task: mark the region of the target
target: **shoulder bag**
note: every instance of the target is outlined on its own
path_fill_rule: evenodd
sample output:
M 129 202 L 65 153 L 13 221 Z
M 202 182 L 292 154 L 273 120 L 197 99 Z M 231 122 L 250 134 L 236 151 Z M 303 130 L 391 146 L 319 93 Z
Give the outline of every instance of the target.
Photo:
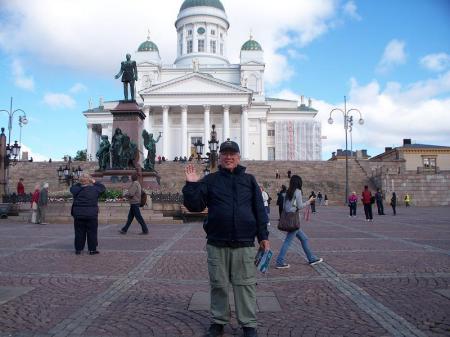
M 277 227 L 280 231 L 291 232 L 295 231 L 300 229 L 300 216 L 298 208 L 295 212 L 287 212 L 283 209 L 282 214 L 281 212 L 280 220 Z M 295 202 L 295 197 L 294 200 L 293 205 Z

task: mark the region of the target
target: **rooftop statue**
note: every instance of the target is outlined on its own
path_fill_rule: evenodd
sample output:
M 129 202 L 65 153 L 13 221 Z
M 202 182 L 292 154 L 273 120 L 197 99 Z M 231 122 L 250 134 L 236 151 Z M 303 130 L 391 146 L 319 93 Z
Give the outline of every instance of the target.
M 138 75 L 136 63 L 135 61 L 131 60 L 131 55 L 126 53 L 126 60 L 121 62 L 121 68 L 119 72 L 114 78 L 117 79 L 122 75 L 121 81 L 123 82 L 124 90 L 124 100 L 128 102 L 128 83 L 130 87 L 131 99 L 133 102 L 135 99 L 135 92 L 134 88 L 135 88 L 134 84 L 138 79 Z

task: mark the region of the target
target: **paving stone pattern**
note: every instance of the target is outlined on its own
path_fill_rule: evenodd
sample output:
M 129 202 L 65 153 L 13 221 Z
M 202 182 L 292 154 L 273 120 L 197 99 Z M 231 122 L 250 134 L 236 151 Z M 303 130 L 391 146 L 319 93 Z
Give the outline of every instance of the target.
M 120 224 L 101 224 L 99 230 L 99 255 L 75 255 L 73 249 L 73 227 L 68 224 L 35 225 L 0 219 L 0 336 L 46 337 L 79 336 L 95 337 L 132 336 L 178 337 L 203 336 L 209 324 L 208 299 L 208 276 L 206 264 L 205 237 L 201 223 L 167 225 L 151 224 L 149 236 L 138 235 L 140 228 L 134 224 L 126 235 L 119 235 Z M 307 263 L 299 242 L 295 239 L 286 258 L 291 267 L 283 270 L 275 269 L 275 259 L 285 235 L 276 229 L 276 210 L 272 209 L 270 232 L 271 245 L 275 254 L 268 275 L 258 274 L 258 334 L 265 337 L 328 336 L 392 336 L 399 337 L 450 336 L 450 210 L 446 208 L 398 208 L 398 215 L 375 216 L 374 222 L 365 222 L 359 208 L 358 218 L 349 218 L 345 207 L 318 207 L 318 213 L 302 225 L 315 254 L 324 258 L 324 263 L 311 267 Z M 226 337 L 243 335 L 232 311 L 232 321 L 225 331 Z

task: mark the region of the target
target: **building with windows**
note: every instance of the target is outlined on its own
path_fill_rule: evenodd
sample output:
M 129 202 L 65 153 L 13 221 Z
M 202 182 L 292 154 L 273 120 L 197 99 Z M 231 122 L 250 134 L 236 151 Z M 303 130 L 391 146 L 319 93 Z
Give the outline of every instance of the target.
M 401 172 L 409 172 L 413 171 L 419 173 L 437 173 L 443 171 L 450 171 L 450 147 L 424 144 L 412 144 L 411 139 L 403 139 L 403 145 L 398 147 L 386 147 L 384 152 L 371 158 L 370 161 L 377 162 L 397 161 L 402 162 Z
M 318 111 L 312 107 L 311 99 L 306 104 L 302 95 L 301 101 L 280 99 L 266 96 L 264 85 L 264 74 L 265 68 L 263 47 L 251 36 L 240 48 L 240 64 L 231 64 L 226 55 L 229 23 L 225 9 L 219 0 L 185 0 L 182 4 L 175 22 L 177 33 L 177 57 L 172 64 L 163 64 L 156 44 L 148 38 L 138 48 L 132 57 L 137 63 L 139 79 L 136 84 L 136 99 L 145 114 L 144 128 L 156 136 L 161 133 L 161 141 L 157 143 L 157 153 L 169 159 L 179 156 L 188 156 L 196 150 L 193 144 L 198 140 L 207 145 L 212 124 L 216 126 L 217 135 L 220 142 L 229 138 L 240 144 L 242 159 L 257 160 L 321 160 L 321 123 L 315 120 Z M 88 135 L 87 144 L 88 158 L 94 159 L 102 135 L 108 135 L 110 140 L 113 132 L 111 110 L 117 105 L 118 101 L 100 102 L 98 107 L 89 109 L 83 112 L 87 119 Z

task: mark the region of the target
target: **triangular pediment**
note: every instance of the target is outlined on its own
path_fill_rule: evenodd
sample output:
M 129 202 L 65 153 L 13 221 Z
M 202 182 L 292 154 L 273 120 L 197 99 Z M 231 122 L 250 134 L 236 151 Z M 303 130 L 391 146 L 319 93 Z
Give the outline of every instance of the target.
M 222 94 L 252 94 L 251 90 L 216 78 L 208 74 L 200 73 L 192 73 L 153 86 L 145 89 L 140 92 L 141 95 L 174 94 L 203 94 L 207 93 Z

